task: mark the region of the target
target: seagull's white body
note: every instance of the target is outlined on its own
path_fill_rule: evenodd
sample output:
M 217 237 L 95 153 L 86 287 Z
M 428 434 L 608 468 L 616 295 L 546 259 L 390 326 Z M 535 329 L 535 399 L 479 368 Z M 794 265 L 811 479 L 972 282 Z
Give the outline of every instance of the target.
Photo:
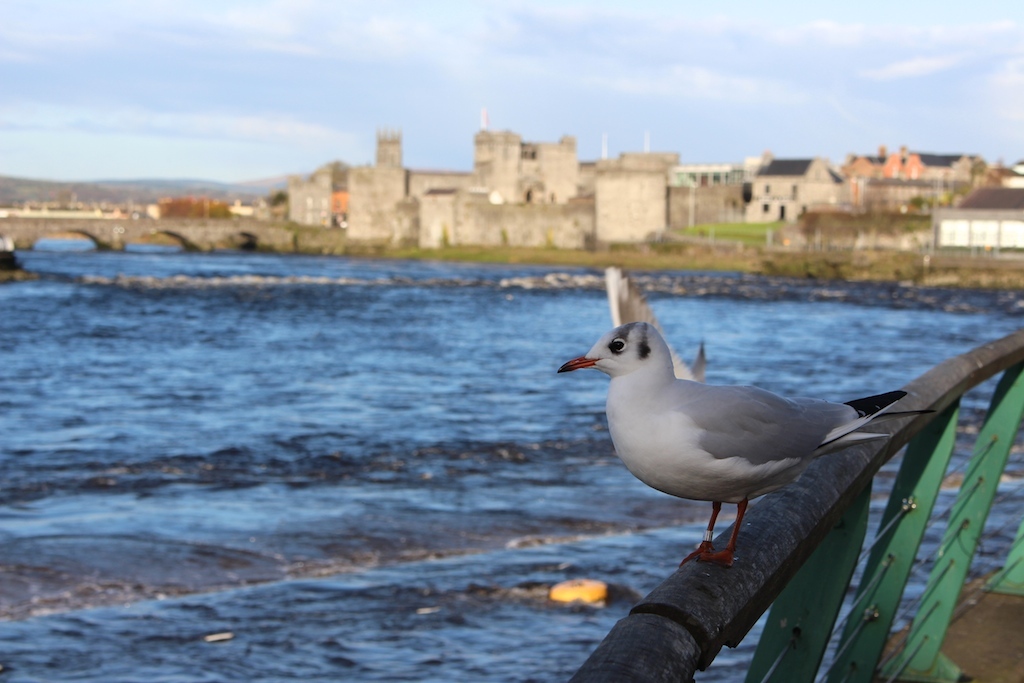
M 885 438 L 884 434 L 858 432 L 906 393 L 895 392 L 844 403 L 805 398 L 785 398 L 753 386 L 716 386 L 676 378 L 669 348 L 653 324 L 638 322 L 619 326 L 602 337 L 586 355 L 565 363 L 559 373 L 592 366 L 611 376 L 606 407 L 609 429 L 617 453 L 632 474 L 653 488 L 681 498 L 713 501 L 716 512 L 723 501 L 745 506 L 748 499 L 768 493 L 796 480 L 816 457 L 863 440 Z M 735 533 L 726 559 L 731 564 Z M 705 541 L 709 549 L 714 516 Z
M 814 400 L 788 400 L 755 387 L 712 386 L 685 380 L 658 381 L 643 372 L 614 377 L 610 383 L 606 408 L 610 432 L 617 453 L 634 476 L 655 489 L 682 498 L 736 503 L 765 494 L 795 480 L 812 461 L 817 449 L 831 430 L 858 418 L 857 412 L 849 406 Z

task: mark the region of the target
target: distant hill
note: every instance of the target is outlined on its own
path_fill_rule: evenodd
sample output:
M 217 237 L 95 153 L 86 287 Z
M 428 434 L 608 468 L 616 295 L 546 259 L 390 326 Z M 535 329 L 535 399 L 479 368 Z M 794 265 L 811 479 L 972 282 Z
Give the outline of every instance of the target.
M 98 202 L 123 203 L 132 202 L 140 204 L 153 203 L 168 196 L 203 196 L 226 201 L 242 200 L 249 201 L 287 187 L 287 176 L 239 183 L 231 183 L 194 179 L 158 179 L 78 181 L 74 182 L 50 181 L 0 176 L 0 206 L 29 201 L 76 201 L 88 203 Z

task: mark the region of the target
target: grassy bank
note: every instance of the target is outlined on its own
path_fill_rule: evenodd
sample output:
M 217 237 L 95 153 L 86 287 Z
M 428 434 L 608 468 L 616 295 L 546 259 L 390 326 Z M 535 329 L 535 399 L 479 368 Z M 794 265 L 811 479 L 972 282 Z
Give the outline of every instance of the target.
M 765 234 L 773 225 L 742 225 L 714 226 L 716 244 L 694 240 L 632 245 L 616 245 L 592 251 L 545 248 L 452 246 L 436 249 L 423 249 L 412 247 L 356 247 L 345 242 L 343 231 L 295 227 L 292 243 L 279 251 L 301 253 L 504 264 L 529 264 L 585 267 L 599 269 L 614 265 L 630 270 L 649 270 L 731 271 L 747 273 L 828 280 L 889 281 L 938 286 L 978 288 L 1024 289 L 1024 260 L 946 253 L 926 256 L 919 253 L 888 250 L 799 251 L 764 247 Z M 0 270 L 0 283 L 35 278 L 34 274 L 17 270 Z M 701 226 L 707 233 L 712 226 Z
M 879 250 L 845 251 L 798 251 L 772 250 L 761 247 L 719 248 L 696 244 L 668 243 L 652 245 L 622 245 L 598 251 L 582 251 L 545 248 L 481 247 L 451 247 L 438 249 L 390 248 L 367 250 L 346 250 L 348 254 L 404 259 L 421 259 L 488 263 L 557 265 L 599 268 L 615 265 L 630 270 L 665 270 L 732 271 L 755 274 L 828 280 L 905 282 L 922 285 L 985 288 L 1024 289 L 1024 260 L 1002 259 L 939 254 L 926 256 L 918 253 Z
M 687 245 L 639 245 L 618 247 L 595 251 L 571 250 L 547 248 L 497 247 L 450 247 L 437 249 L 397 248 L 362 253 L 385 257 L 488 263 L 558 265 L 602 268 L 612 265 L 638 270 L 664 270 L 675 269 L 698 270 L 736 270 L 752 272 L 760 258 L 753 252 L 730 250 L 717 251 L 706 247 Z M 350 255 L 360 255 L 360 251 L 350 251 Z
M 713 241 L 719 240 L 729 242 L 739 243 L 746 246 L 759 247 L 767 244 L 769 233 L 776 233 L 784 227 L 786 223 L 777 222 L 773 223 L 733 223 L 703 224 L 675 231 L 678 236 L 688 238 L 707 239 Z

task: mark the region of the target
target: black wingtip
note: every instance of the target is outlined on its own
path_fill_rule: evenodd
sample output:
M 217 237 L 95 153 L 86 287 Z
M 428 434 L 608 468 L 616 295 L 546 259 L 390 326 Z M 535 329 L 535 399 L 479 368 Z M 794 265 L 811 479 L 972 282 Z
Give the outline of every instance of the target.
M 906 391 L 898 390 L 877 395 L 854 400 L 845 403 L 857 411 L 860 416 L 872 415 L 879 412 L 907 395 Z

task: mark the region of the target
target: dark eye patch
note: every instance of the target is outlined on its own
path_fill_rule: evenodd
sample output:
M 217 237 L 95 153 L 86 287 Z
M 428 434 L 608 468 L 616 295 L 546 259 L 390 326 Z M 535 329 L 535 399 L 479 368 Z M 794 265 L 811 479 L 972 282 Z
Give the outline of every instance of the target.
M 622 352 L 625 347 L 625 343 L 620 339 L 615 339 L 610 343 L 608 347 L 613 353 L 618 354 Z

